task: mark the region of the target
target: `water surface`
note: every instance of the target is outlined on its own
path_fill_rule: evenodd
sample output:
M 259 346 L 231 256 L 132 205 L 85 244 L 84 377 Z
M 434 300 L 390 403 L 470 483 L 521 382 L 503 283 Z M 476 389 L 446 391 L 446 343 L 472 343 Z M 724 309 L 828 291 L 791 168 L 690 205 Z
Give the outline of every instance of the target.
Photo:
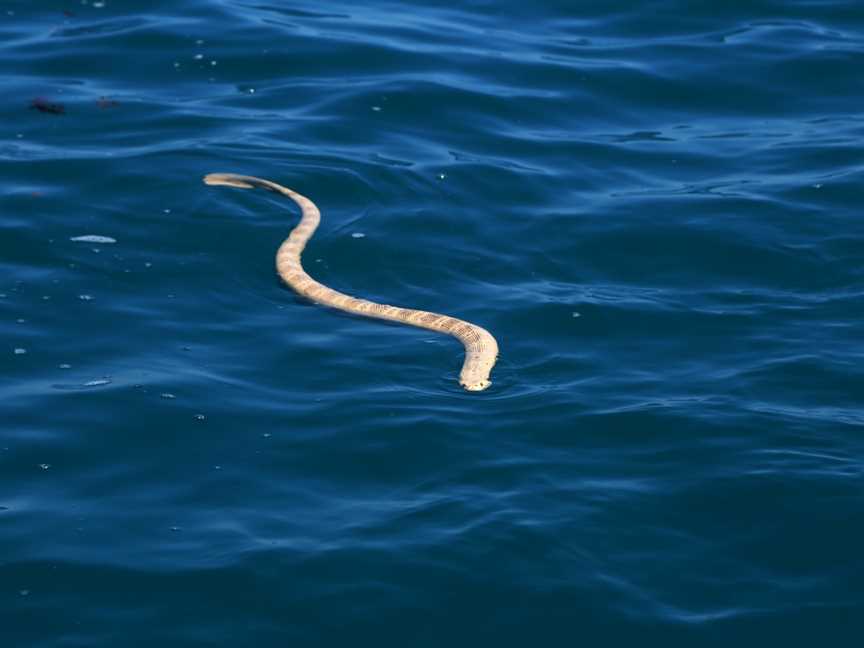
M 4 2 L 0 14 L 0 174 L 0 633 L 4 646 L 599 646 L 858 645 L 864 611 L 862 285 L 864 5 L 853 1 L 641 2 L 307 2 L 190 0 L 141 2 Z M 487 327 L 500 340 L 501 356 L 489 391 L 468 395 L 457 384 L 461 345 L 435 333 L 346 316 L 305 302 L 280 285 L 273 268 L 274 251 L 296 219 L 296 210 L 274 195 L 202 185 L 202 175 L 220 170 L 262 176 L 293 187 L 318 202 L 324 221 L 303 258 L 312 275 L 339 290 L 378 301 L 449 313 Z

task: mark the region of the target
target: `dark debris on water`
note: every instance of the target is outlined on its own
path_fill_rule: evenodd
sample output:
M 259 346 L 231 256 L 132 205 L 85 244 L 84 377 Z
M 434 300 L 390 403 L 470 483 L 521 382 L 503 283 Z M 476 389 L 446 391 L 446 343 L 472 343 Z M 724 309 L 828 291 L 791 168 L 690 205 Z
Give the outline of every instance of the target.
M 39 98 L 37 97 L 31 101 L 29 108 L 43 113 L 59 115 L 65 114 L 65 108 L 62 104 L 49 102 L 43 98 Z
M 63 104 L 51 102 L 41 97 L 37 97 L 30 102 L 29 108 L 44 113 L 58 115 L 62 115 L 66 114 L 66 110 Z M 100 109 L 107 109 L 119 106 L 121 103 L 107 96 L 101 96 L 96 102 Z

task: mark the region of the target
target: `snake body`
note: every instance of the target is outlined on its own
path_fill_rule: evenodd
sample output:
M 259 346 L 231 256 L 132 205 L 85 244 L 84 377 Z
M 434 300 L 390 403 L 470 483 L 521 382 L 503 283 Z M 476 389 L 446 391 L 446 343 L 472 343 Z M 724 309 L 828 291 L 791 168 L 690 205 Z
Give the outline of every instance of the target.
M 312 201 L 292 190 L 271 181 L 250 176 L 222 173 L 205 175 L 204 182 L 209 185 L 224 185 L 242 188 L 262 188 L 288 197 L 300 207 L 302 214 L 301 220 L 278 249 L 276 257 L 276 269 L 283 281 L 300 295 L 314 302 L 357 315 L 393 321 L 448 334 L 460 340 L 465 348 L 465 357 L 459 380 L 462 387 L 470 391 L 484 390 L 491 384 L 489 376 L 498 356 L 498 345 L 491 333 L 475 324 L 449 316 L 427 311 L 397 307 L 356 298 L 334 290 L 320 283 L 307 274 L 301 263 L 301 253 L 320 223 L 320 212 Z

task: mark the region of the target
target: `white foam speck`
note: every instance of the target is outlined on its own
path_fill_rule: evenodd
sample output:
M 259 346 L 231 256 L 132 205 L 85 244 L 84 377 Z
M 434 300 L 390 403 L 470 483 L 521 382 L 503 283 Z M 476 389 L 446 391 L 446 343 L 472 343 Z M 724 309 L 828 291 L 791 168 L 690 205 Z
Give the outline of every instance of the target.
M 351 234 L 352 238 L 364 238 L 366 235 L 364 233 L 360 232 L 355 232 Z
M 110 384 L 110 380 L 106 379 L 98 379 L 92 380 L 83 384 L 87 387 L 102 386 Z
M 19 355 L 23 355 L 27 353 L 27 350 L 24 348 L 15 348 L 14 350 L 14 354 Z
M 71 237 L 70 240 L 73 241 L 95 243 L 117 243 L 116 239 L 110 237 L 98 235 L 80 235 L 82 236 Z

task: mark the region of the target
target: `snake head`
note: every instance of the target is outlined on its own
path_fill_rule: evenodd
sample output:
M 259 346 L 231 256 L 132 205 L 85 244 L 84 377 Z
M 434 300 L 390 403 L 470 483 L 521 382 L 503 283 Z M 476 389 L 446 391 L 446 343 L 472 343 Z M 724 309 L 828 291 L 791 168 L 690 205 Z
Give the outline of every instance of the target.
M 467 391 L 481 391 L 486 389 L 492 384 L 490 380 L 486 379 L 488 380 L 483 380 L 471 382 L 460 381 L 460 385 Z
M 488 388 L 492 383 L 488 377 L 490 372 L 481 370 L 467 371 L 463 370 L 459 377 L 459 383 L 461 387 L 467 391 L 482 391 Z

